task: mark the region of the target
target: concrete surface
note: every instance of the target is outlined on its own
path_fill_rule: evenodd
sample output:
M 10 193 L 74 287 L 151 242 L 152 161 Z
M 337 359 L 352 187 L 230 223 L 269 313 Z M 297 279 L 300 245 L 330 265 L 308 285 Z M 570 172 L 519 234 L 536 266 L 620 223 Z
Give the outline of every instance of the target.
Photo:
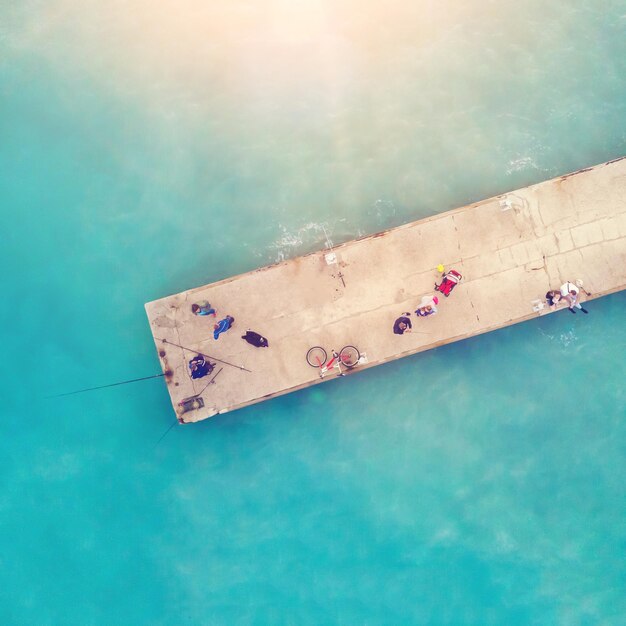
M 174 408 L 180 421 L 193 422 L 321 382 L 318 370 L 308 365 L 304 357 L 311 346 L 319 345 L 330 351 L 351 343 L 366 355 L 366 361 L 349 371 L 350 375 L 364 368 L 546 314 L 549 309 L 533 310 L 549 288 L 558 289 L 564 281 L 582 280 L 589 297 L 581 290 L 582 300 L 599 297 L 626 288 L 626 157 L 334 247 L 338 264 L 328 264 L 324 250 L 145 304 Z M 448 298 L 441 297 L 437 315 L 419 319 L 412 313 L 413 333 L 395 336 L 392 331 L 394 321 L 403 311 L 414 311 L 423 295 L 432 294 L 435 281 L 440 279 L 437 264 L 460 271 L 465 278 Z M 193 316 L 190 305 L 206 298 L 217 310 L 217 321 L 228 314 L 235 318 L 235 326 L 215 340 L 212 332 L 215 318 Z M 212 375 L 192 381 L 187 363 L 198 352 L 236 365 L 218 363 Z M 270 348 L 255 348 L 240 338 L 249 328 L 269 338 Z M 182 414 L 178 402 L 195 395 L 203 399 L 205 407 Z M 336 378 L 333 369 L 323 380 Z

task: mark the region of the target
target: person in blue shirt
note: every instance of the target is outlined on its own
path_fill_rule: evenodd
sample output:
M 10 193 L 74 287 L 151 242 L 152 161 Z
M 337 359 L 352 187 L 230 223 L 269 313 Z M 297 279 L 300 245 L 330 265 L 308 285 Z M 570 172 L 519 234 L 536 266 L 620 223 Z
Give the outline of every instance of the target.
M 226 317 L 214 325 L 214 339 L 217 340 L 220 334 L 225 332 L 229 330 L 232 326 L 234 322 L 234 318 L 228 314 Z
M 191 309 L 194 314 L 200 316 L 204 316 L 211 315 L 216 316 L 216 309 L 212 308 L 209 302 L 205 300 L 198 302 L 191 305 Z

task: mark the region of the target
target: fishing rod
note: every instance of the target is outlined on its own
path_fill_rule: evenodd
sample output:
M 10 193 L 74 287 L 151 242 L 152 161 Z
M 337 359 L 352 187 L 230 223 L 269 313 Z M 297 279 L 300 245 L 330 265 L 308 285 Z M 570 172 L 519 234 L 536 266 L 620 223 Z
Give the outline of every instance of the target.
M 122 381 L 104 385 L 67 392 L 50 396 L 45 396 L 45 399 L 55 398 L 77 394 L 95 390 L 141 381 L 166 376 L 171 376 L 172 374 L 171 370 L 166 370 L 165 372 L 150 376 Z
M 200 396 L 206 389 L 210 384 L 212 384 L 223 369 L 224 368 L 220 368 L 217 372 L 199 393 L 195 394 L 192 398 L 196 398 Z M 155 450 L 158 445 L 166 436 L 179 421 L 178 419 L 172 423 L 156 443 L 154 448 Z
M 155 337 L 156 339 L 165 343 L 191 352 L 195 352 L 205 357 L 244 371 L 250 372 L 251 374 L 252 371 L 240 365 L 236 365 L 226 361 L 220 359 L 197 350 L 174 343 L 165 339 Z
M 576 286 L 583 290 L 588 297 L 592 295 L 592 293 L 588 291 L 584 288 L 582 279 L 577 279 L 575 282 Z
M 207 388 L 210 384 L 214 383 L 215 380 L 219 374 L 223 369 L 224 368 L 220 368 L 216 374 L 207 382 L 205 386 L 199 393 L 195 394 L 194 398 L 195 397 L 199 397 Z

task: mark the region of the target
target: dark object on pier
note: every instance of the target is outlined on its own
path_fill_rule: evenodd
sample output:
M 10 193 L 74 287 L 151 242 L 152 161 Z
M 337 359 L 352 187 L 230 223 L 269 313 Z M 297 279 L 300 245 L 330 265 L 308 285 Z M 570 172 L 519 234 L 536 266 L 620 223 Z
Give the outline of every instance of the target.
M 193 397 L 186 398 L 179 402 L 179 407 L 181 407 L 180 413 L 184 413 L 199 409 L 205 407 L 203 398 L 196 396 L 191 396 Z
M 196 379 L 201 378 L 211 373 L 215 367 L 215 363 L 211 363 L 210 361 L 206 360 L 204 356 L 200 354 L 198 354 L 189 361 L 190 374 L 192 379 Z
M 242 340 L 243 339 L 252 345 L 256 347 L 268 347 L 269 344 L 267 339 L 261 335 L 253 331 L 249 330 L 242 336 Z

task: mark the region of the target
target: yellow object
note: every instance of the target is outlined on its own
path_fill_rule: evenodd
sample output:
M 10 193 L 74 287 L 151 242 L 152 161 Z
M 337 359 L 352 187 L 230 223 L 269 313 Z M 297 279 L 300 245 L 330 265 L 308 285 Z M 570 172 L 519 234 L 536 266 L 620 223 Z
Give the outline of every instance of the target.
M 437 267 L 437 269 L 440 273 L 444 273 L 444 269 L 445 269 L 443 265 L 441 264 L 440 263 Z

